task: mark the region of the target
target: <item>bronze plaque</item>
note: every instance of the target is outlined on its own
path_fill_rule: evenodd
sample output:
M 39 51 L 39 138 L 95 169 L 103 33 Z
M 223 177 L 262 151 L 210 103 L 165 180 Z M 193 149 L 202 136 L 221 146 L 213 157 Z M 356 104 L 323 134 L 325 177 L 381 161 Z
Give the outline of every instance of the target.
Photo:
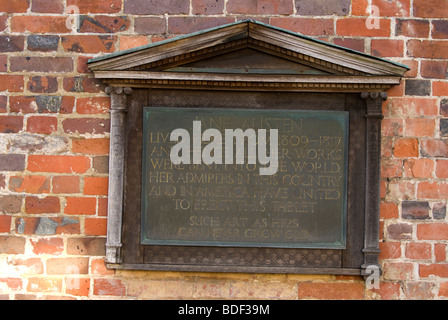
M 144 121 L 141 244 L 161 245 L 300 248 L 322 248 L 345 249 L 346 225 L 348 129 L 348 112 L 340 111 L 251 110 L 243 109 L 149 108 L 144 108 Z

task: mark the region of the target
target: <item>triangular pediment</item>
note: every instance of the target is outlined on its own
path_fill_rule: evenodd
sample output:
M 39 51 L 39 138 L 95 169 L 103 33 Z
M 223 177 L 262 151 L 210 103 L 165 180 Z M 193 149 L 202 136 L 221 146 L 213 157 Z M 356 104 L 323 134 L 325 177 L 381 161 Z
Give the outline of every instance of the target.
M 235 81 L 250 83 L 260 82 L 279 83 L 283 82 L 294 83 L 318 82 L 323 83 L 375 83 L 384 85 L 383 89 L 398 82 L 401 77 L 409 68 L 400 64 L 368 55 L 265 24 L 250 20 L 246 20 L 135 48 L 91 59 L 88 64 L 96 77 L 112 84 L 121 82 L 117 79 L 128 79 L 131 84 L 139 82 L 150 85 L 159 81 L 204 81 L 204 84 L 214 81 L 230 82 Z

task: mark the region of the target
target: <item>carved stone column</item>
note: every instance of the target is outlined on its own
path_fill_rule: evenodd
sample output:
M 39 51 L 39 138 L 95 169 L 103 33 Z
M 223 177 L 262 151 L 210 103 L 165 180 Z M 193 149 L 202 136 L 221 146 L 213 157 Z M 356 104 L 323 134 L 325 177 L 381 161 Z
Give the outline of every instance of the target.
M 366 189 L 365 212 L 365 236 L 363 254 L 364 252 L 364 263 L 361 267 L 364 275 L 368 275 L 375 267 L 380 272 L 379 257 L 379 225 L 380 203 L 380 168 L 381 146 L 381 121 L 383 117 L 382 112 L 382 103 L 387 97 L 386 92 L 374 92 L 366 93 L 360 95 L 366 102 L 366 139 L 367 143 L 366 150 Z
M 127 95 L 132 92 L 132 88 L 107 87 L 105 92 L 111 95 L 111 118 L 110 141 L 109 168 L 108 205 L 107 227 L 106 260 L 107 263 L 121 263 L 121 236 L 122 222 L 123 200 L 124 167 L 125 147 L 126 143 L 125 134 L 125 127 L 126 109 Z

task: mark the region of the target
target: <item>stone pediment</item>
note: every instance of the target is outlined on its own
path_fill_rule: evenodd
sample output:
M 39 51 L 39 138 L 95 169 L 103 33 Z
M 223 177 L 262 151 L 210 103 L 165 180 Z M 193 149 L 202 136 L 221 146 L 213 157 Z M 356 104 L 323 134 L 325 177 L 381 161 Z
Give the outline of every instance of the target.
M 96 77 L 113 86 L 203 89 L 228 90 L 320 91 L 341 91 L 345 92 L 384 91 L 398 83 L 405 72 L 409 69 L 407 66 L 338 46 L 285 30 L 250 20 L 238 22 L 119 52 L 102 56 L 89 60 L 88 65 Z

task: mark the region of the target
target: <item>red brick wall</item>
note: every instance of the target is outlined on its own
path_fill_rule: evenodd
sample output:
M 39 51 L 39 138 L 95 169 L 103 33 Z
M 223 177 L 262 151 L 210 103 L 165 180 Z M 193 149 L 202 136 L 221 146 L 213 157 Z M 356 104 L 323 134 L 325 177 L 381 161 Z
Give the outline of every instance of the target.
M 166 298 L 393 299 L 448 299 L 448 264 L 447 260 L 448 224 L 446 209 L 448 194 L 448 7 L 447 0 L 270 0 L 177 0 L 1 0 L 0 5 L 0 299 Z M 88 58 L 239 20 L 250 18 L 409 65 L 411 69 L 402 83 L 388 91 L 389 99 L 384 103 L 382 141 L 381 263 L 384 271 L 379 289 L 367 289 L 361 277 L 323 275 L 272 275 L 117 271 L 107 270 L 104 263 L 107 205 L 107 169 L 110 101 L 102 84 L 93 79 L 86 66 Z M 67 27 L 66 7 L 72 5 L 79 7 L 81 25 L 74 31 Z M 379 20 L 372 20 L 366 10 L 369 4 L 375 5 Z M 367 28 L 378 21 L 378 28 Z

